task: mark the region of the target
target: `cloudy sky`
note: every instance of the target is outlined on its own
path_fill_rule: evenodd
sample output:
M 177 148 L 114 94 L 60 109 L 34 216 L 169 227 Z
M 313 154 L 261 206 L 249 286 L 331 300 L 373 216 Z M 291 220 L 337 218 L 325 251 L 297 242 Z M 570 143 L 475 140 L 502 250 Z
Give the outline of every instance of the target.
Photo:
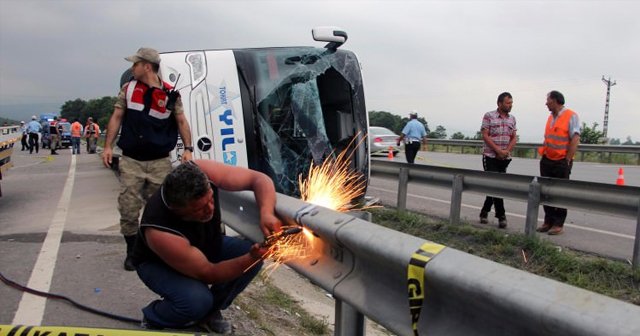
M 414 108 L 429 122 L 429 126 L 443 125 L 450 135 L 458 130 L 472 136 L 479 127 L 483 113 L 495 108 L 497 95 L 504 90 L 514 95 L 514 109 L 522 141 L 540 141 L 548 112 L 544 104 L 547 91 L 555 89 L 564 93 L 568 106 L 578 112 L 582 122 L 603 124 L 606 88 L 601 79 L 603 75 L 617 82 L 612 88 L 609 121 L 609 137 L 640 140 L 640 1 L 281 1 L 235 1 L 53 0 L 0 0 L 0 116 L 25 118 L 40 111 L 26 111 L 25 107 L 56 111 L 63 102 L 77 98 L 88 99 L 116 95 L 121 72 L 130 64 L 122 59 L 144 45 L 163 51 L 302 45 L 324 46 L 312 40 L 310 31 L 313 26 L 336 25 L 347 31 L 350 38 L 343 48 L 355 51 L 362 62 L 367 110 L 383 110 L 404 116 Z

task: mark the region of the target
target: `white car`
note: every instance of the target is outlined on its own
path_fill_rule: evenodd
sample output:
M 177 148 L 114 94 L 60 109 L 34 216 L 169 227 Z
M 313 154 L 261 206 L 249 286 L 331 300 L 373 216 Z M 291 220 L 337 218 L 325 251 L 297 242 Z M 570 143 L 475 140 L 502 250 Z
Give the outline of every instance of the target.
M 399 146 L 397 142 L 400 136 L 396 134 L 392 131 L 388 129 L 383 127 L 371 126 L 369 129 L 369 146 L 371 155 L 376 154 L 386 154 L 389 152 L 389 148 L 391 148 L 394 154 L 394 155 L 403 149 L 404 144 L 402 142 Z

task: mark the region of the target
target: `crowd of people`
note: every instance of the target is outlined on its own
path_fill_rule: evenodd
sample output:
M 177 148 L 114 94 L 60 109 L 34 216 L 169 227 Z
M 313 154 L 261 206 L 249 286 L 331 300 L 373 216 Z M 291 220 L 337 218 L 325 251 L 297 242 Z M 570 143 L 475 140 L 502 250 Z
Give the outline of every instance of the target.
M 40 143 L 45 148 L 45 143 L 50 149 L 50 155 L 58 155 L 57 150 L 62 147 L 61 141 L 64 130 L 59 118 L 55 116 L 50 120 L 38 121 L 38 117 L 34 115 L 28 123 L 21 121 L 20 123 L 22 135 L 21 140 L 21 151 L 29 151 L 29 154 L 33 154 L 34 150 L 38 155 L 40 148 Z M 81 154 L 80 148 L 81 140 L 83 137 L 87 144 L 87 152 L 91 154 L 96 152 L 97 141 L 100 135 L 100 129 L 98 124 L 94 122 L 92 117 L 89 116 L 84 127 L 76 117 L 70 127 L 70 131 L 72 151 L 72 155 Z

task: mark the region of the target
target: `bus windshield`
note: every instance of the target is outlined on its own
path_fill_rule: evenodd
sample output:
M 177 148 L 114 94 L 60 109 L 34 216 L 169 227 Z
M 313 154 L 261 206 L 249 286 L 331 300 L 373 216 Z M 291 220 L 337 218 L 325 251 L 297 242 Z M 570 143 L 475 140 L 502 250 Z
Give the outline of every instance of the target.
M 243 100 L 244 110 L 253 110 L 249 104 L 258 110 L 247 129 L 252 126 L 260 140 L 253 164 L 260 170 L 268 173 L 275 183 L 278 192 L 299 196 L 298 183 L 299 176 L 305 177 L 312 161 L 318 166 L 333 151 L 339 152 L 349 144 L 356 134 L 363 138 L 368 127 L 359 64 L 354 54 L 348 51 L 303 47 L 291 48 L 272 48 L 235 50 L 240 78 L 253 100 Z M 367 162 L 364 145 L 353 158 L 353 169 L 363 172 L 366 168 Z

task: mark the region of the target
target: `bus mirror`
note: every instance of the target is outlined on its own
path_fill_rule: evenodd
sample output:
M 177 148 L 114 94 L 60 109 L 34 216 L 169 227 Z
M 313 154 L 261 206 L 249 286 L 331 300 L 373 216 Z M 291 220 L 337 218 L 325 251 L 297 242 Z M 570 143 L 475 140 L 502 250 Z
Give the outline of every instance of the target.
M 312 29 L 312 36 L 315 41 L 320 41 L 329 42 L 325 47 L 325 48 L 333 50 L 337 49 L 340 46 L 345 43 L 348 37 L 346 32 L 340 28 L 331 26 L 324 26 L 322 27 L 317 27 Z

